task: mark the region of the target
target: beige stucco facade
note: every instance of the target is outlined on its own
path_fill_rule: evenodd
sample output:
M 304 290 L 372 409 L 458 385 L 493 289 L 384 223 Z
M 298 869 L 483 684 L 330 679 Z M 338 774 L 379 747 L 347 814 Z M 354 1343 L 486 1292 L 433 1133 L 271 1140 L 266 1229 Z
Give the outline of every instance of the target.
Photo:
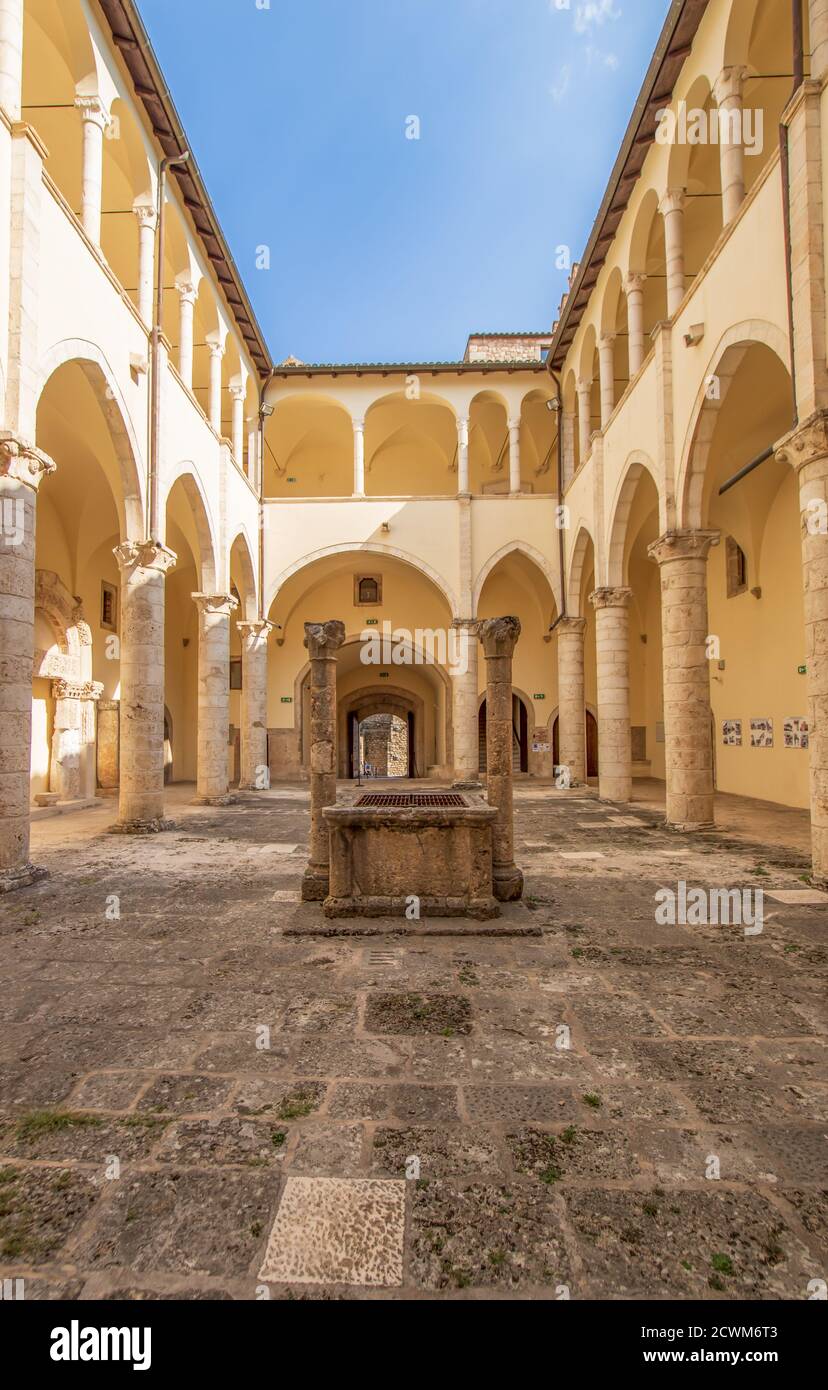
M 352 774 L 352 722 L 390 712 L 407 726 L 415 775 L 474 783 L 486 767 L 486 671 L 474 624 L 508 614 L 521 622 L 511 673 L 514 776 L 596 781 L 603 796 L 623 802 L 639 776 L 664 781 L 667 819 L 677 828 L 710 823 L 716 789 L 812 809 L 816 876 L 828 877 L 823 581 L 826 564 L 824 414 L 828 406 L 823 214 L 828 166 L 825 6 L 807 2 L 801 81 L 767 75 L 799 71 L 788 7 L 751 0 L 708 0 L 688 49 L 672 60 L 670 112 L 740 117 L 741 140 L 668 141 L 631 127 L 623 181 L 610 194 L 551 331 L 473 338 L 457 363 L 385 365 L 272 363 L 202 185 L 185 165 L 168 171 L 161 322 L 152 337 L 160 159 L 186 147 L 171 108 L 161 135 L 97 0 L 23 0 L 0 4 L 0 268 L 0 634 L 0 876 L 13 887 L 29 876 L 28 807 L 35 797 L 80 803 L 118 793 L 120 829 L 150 831 L 165 825 L 164 784 L 185 781 L 202 801 L 312 776 L 312 674 L 305 625 L 341 619 L 332 774 Z M 366 662 L 366 636 L 392 637 Z M 764 461 L 722 492 L 740 470 L 764 454 Z M 146 39 L 128 3 L 138 49 Z M 150 431 L 154 386 L 159 433 Z

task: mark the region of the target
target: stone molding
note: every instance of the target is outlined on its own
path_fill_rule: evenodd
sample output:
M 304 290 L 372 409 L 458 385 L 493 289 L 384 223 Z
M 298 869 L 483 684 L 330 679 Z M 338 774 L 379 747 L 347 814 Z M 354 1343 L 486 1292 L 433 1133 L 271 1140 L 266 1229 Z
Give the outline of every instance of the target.
M 648 557 L 660 566 L 674 561 L 695 558 L 706 559 L 711 547 L 719 544 L 721 538 L 720 531 L 687 529 L 668 531 L 648 546 Z
M 177 555 L 158 541 L 147 540 L 126 542 L 114 548 L 113 553 L 123 573 L 138 568 L 153 570 L 165 574 L 177 564 Z
M 776 445 L 775 456 L 778 462 L 792 466 L 797 472 L 807 464 L 828 456 L 828 410 L 819 410 L 799 424 Z
M 25 485 L 37 491 L 43 478 L 56 471 L 56 464 L 48 455 L 34 445 L 7 431 L 1 431 L 0 436 L 0 478 L 7 478 Z
M 577 636 L 583 638 L 588 621 L 584 618 L 565 616 L 560 619 L 555 630 L 565 635 Z
M 52 681 L 52 695 L 56 700 L 71 699 L 98 702 L 105 686 L 101 683 L 93 681 L 81 682 L 76 682 L 63 678 L 58 678 Z
M 511 659 L 521 633 L 521 622 L 516 616 L 505 617 L 482 620 L 477 624 L 477 634 L 487 659 L 493 659 L 507 657 Z
M 211 594 L 198 592 L 191 595 L 193 600 L 201 614 L 230 617 L 239 606 L 239 602 L 233 595 L 225 594 Z
M 304 623 L 305 635 L 304 644 L 308 651 L 311 660 L 334 660 L 337 652 L 344 642 L 346 637 L 346 631 L 345 624 L 338 620 L 330 620 L 323 623 Z
M 633 596 L 632 589 L 624 587 L 608 587 L 597 588 L 590 596 L 590 601 L 595 609 L 627 608 Z
M 257 620 L 244 620 L 237 622 L 236 626 L 243 638 L 256 637 L 254 638 L 268 637 L 274 629 L 274 624 L 267 620 L 263 619 Z

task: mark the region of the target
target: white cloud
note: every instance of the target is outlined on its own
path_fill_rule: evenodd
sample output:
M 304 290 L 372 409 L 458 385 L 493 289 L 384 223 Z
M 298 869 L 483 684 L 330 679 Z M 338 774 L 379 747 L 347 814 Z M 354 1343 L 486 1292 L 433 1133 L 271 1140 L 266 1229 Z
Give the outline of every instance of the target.
M 589 34 L 593 28 L 602 26 L 606 21 L 615 21 L 621 17 L 621 8 L 616 8 L 615 0 L 576 0 L 574 19 L 574 26 L 577 33 L 582 34 Z
M 618 55 L 611 51 L 604 52 L 589 44 L 585 49 L 588 65 L 601 67 L 611 71 L 617 71 L 620 65 L 620 61 Z
M 568 65 L 564 65 L 559 71 L 550 89 L 550 92 L 556 105 L 560 105 L 565 98 L 569 90 L 571 83 L 571 69 Z

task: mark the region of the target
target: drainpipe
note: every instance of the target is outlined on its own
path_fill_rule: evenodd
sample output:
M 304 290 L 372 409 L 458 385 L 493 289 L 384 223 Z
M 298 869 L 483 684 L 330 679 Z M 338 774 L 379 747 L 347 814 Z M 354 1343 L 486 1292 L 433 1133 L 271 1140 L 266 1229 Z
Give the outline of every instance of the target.
M 790 196 L 790 174 L 789 133 L 786 125 L 780 121 L 779 130 L 780 154 L 780 167 L 783 196 L 783 215 L 787 286 L 787 300 L 793 403 L 793 415 L 792 430 L 797 428 L 799 421 L 795 365 L 795 339 Z M 802 15 L 802 0 L 792 0 L 792 11 L 794 83 L 791 100 L 804 82 L 804 35 Z M 719 488 L 718 495 L 723 495 L 762 464 L 774 455 L 776 449 L 772 446 L 742 468 Z
M 163 158 L 159 170 L 156 241 L 156 294 L 151 341 L 151 388 L 148 481 L 149 510 L 148 539 L 157 542 L 159 538 L 160 498 L 160 464 L 159 451 L 161 400 L 160 355 L 163 309 L 165 235 L 165 195 L 168 169 L 182 165 L 190 159 L 190 151 L 184 151 L 179 156 Z
M 259 586 L 259 618 L 264 619 L 263 605 L 264 600 L 264 462 L 266 409 L 265 400 L 267 392 L 275 376 L 275 368 L 271 367 L 266 380 L 260 384 L 259 393 L 258 430 L 258 466 L 259 472 L 258 487 L 259 535 L 258 558 Z

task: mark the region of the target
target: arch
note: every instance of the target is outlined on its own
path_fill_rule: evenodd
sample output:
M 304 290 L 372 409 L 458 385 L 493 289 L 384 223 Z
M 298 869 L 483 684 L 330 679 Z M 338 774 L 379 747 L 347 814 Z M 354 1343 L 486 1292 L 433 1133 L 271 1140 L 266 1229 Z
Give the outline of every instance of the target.
M 81 606 L 55 572 L 38 569 L 35 574 L 34 609 L 43 613 L 54 633 L 62 656 L 72 662 L 74 668 L 71 674 L 80 679 L 82 675 L 82 648 L 92 646 L 92 636 L 90 628 L 84 620 Z M 58 673 L 35 672 L 35 675 L 53 675 Z
M 409 765 L 422 770 L 425 759 L 425 703 L 415 692 L 398 687 L 368 686 L 343 696 L 339 702 L 337 716 L 340 744 L 340 776 L 352 777 L 351 756 L 347 735 L 349 717 L 353 714 L 360 716 L 360 721 L 374 714 L 390 714 L 402 719 L 412 713 L 414 722 L 414 747 L 409 746 Z
M 489 576 L 501 561 L 513 553 L 521 553 L 537 566 L 548 582 L 557 612 L 561 610 L 561 593 L 560 578 L 553 570 L 550 564 L 541 553 L 525 541 L 515 540 L 506 544 L 493 554 L 481 569 L 473 586 L 472 611 L 476 614 L 483 588 Z
M 600 313 L 600 325 L 601 333 L 605 335 L 614 335 L 617 330 L 619 313 L 623 292 L 623 277 L 619 266 L 614 266 L 608 276 L 602 299 Z
M 234 554 L 238 562 L 238 567 L 243 583 L 244 592 L 240 593 L 242 604 L 241 615 L 248 621 L 255 620 L 258 615 L 258 595 L 257 568 L 254 558 L 254 554 L 246 527 L 242 524 L 237 530 L 230 543 L 227 554 L 227 572 L 230 577 Z
M 199 552 L 196 558 L 198 574 L 202 592 L 216 593 L 218 584 L 217 550 L 209 510 L 200 480 L 192 463 L 179 464 L 178 469 L 170 479 L 162 501 L 161 512 L 165 537 L 169 502 L 176 484 L 180 483 L 189 504 L 196 530 Z
M 569 578 L 567 587 L 568 603 L 568 610 L 571 616 L 576 617 L 582 616 L 581 611 L 581 590 L 584 574 L 584 566 L 590 544 L 595 555 L 594 538 L 585 523 L 581 523 L 578 530 L 570 561 Z
M 749 320 L 733 326 L 723 335 L 708 363 L 699 388 L 685 436 L 678 487 L 679 509 L 679 527 L 700 527 L 702 523 L 702 507 L 704 480 L 716 419 L 738 368 L 750 347 L 756 345 L 764 346 L 774 353 L 790 375 L 791 370 L 789 337 L 779 328 L 767 320 Z M 709 382 L 717 377 L 719 385 L 718 400 L 708 397 Z
M 365 410 L 366 425 L 370 416 L 380 407 L 390 404 L 400 404 L 407 408 L 422 405 L 444 408 L 456 419 L 458 414 L 458 409 L 453 403 L 437 392 L 423 391 L 416 398 L 410 399 L 405 392 L 393 387 L 387 391 L 377 396 Z
M 373 542 L 348 542 L 322 548 L 297 561 L 279 574 L 271 585 L 264 608 L 264 613 L 269 613 L 285 583 L 302 570 L 327 557 L 340 554 L 371 554 L 400 561 L 414 569 L 434 584 L 449 607 L 453 619 L 461 616 L 456 594 L 439 574 L 429 565 L 415 556 L 394 547 Z
M 597 332 L 594 324 L 590 323 L 585 330 L 579 355 L 579 379 L 595 382 L 596 378 L 596 358 L 598 350 L 598 341 Z
M 725 38 L 722 67 L 727 67 L 747 64 L 750 46 L 750 41 L 759 7 L 759 0 L 732 0 Z
M 636 217 L 630 241 L 629 256 L 629 274 L 646 274 L 648 266 L 648 251 L 651 234 L 655 219 L 658 215 L 659 196 L 655 189 L 649 189 L 642 198 Z
M 624 582 L 624 558 L 627 524 L 640 477 L 645 473 L 649 475 L 658 494 L 660 518 L 663 523 L 663 499 L 652 460 L 644 453 L 635 451 L 627 460 L 615 497 L 612 512 L 612 519 L 608 534 L 608 552 L 607 581 L 609 586 L 621 586 Z
M 115 498 L 122 540 L 138 540 L 144 537 L 144 512 L 141 479 L 145 474 L 138 439 L 115 374 L 106 357 L 97 345 L 82 339 L 66 339 L 53 346 L 41 360 L 37 396 L 38 404 L 51 379 L 62 366 L 75 363 L 82 369 L 92 389 L 108 427 L 119 468 L 123 496 Z

